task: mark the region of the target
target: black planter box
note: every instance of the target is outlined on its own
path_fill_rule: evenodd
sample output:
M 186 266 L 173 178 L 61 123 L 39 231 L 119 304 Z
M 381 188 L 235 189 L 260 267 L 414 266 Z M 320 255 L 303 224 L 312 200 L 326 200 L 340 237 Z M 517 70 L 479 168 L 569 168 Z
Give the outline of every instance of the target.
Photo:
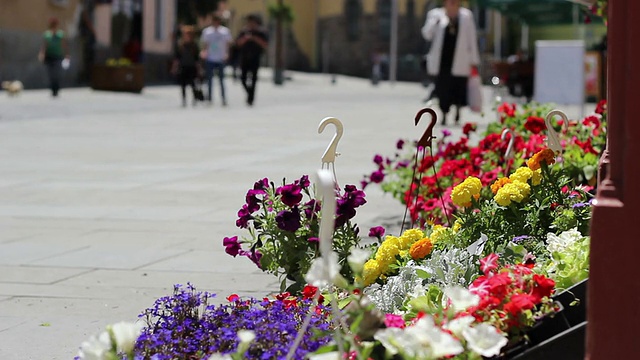
M 548 339 L 539 344 L 532 347 L 520 354 L 511 358 L 513 360 L 537 360 L 541 359 L 548 360 L 583 360 L 585 355 L 585 342 L 587 322 L 583 322 Z

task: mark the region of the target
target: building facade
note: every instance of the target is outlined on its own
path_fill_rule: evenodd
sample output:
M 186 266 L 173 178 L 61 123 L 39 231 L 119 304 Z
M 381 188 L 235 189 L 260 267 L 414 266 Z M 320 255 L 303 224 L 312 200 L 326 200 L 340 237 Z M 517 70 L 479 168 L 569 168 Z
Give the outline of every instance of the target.
M 63 85 L 70 86 L 89 83 L 92 64 L 103 64 L 110 58 L 128 57 L 134 62 L 142 62 L 145 66 L 145 83 L 163 82 L 169 79 L 168 68 L 173 49 L 173 38 L 176 16 L 176 3 L 172 0 L 21 0 L 1 0 L 0 5 L 0 80 L 21 80 L 27 88 L 39 88 L 48 86 L 44 68 L 37 60 L 37 55 L 42 42 L 42 32 L 46 29 L 49 18 L 54 17 L 59 19 L 61 29 L 65 31 L 67 37 L 71 59 L 71 66 L 64 74 Z

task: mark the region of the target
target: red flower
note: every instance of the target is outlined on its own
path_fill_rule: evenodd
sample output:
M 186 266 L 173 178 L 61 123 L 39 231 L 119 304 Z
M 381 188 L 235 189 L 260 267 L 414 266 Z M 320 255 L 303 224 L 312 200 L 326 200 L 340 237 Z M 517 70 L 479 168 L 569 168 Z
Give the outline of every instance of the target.
M 604 99 L 597 104 L 595 111 L 595 113 L 602 115 L 607 109 L 607 101 Z
M 542 275 L 534 274 L 533 276 L 533 280 L 535 283 L 532 294 L 533 298 L 536 303 L 540 302 L 542 298 L 551 296 L 555 288 L 555 284 L 554 280 L 548 278 Z
M 463 134 L 468 137 L 470 133 L 470 132 L 478 130 L 477 129 L 477 124 L 468 122 L 469 123 L 465 123 L 463 127 Z
M 502 113 L 508 117 L 514 117 L 515 115 L 516 108 L 516 104 L 509 104 L 505 102 L 497 108 L 497 113 Z
M 284 292 L 280 294 L 275 295 L 276 299 L 282 301 L 288 298 L 291 294 L 288 292 Z
M 508 273 L 503 272 L 490 277 L 488 280 L 490 294 L 499 298 L 504 299 L 507 294 L 507 288 L 512 282 L 512 280 Z
M 542 131 L 546 129 L 546 126 L 543 118 L 535 116 L 529 116 L 526 121 L 524 125 L 525 128 L 530 131 L 534 134 L 538 134 Z
M 575 141 L 576 145 L 577 145 L 586 153 L 591 153 L 597 155 L 598 155 L 598 151 L 592 146 L 591 140 L 590 138 L 583 142 L 577 139 Z
M 236 294 L 232 294 L 230 295 L 225 299 L 230 302 L 234 302 L 239 301 L 240 297 Z
M 532 296 L 525 294 L 516 294 L 510 297 L 510 301 L 504 306 L 504 310 L 515 316 L 521 313 L 522 311 L 532 309 L 535 305 Z
M 303 299 L 308 300 L 306 299 L 310 300 L 314 298 L 318 290 L 318 288 L 311 285 L 306 285 L 303 290 L 302 293 Z M 318 299 L 318 303 L 323 303 L 325 298 L 321 295 L 319 295 Z

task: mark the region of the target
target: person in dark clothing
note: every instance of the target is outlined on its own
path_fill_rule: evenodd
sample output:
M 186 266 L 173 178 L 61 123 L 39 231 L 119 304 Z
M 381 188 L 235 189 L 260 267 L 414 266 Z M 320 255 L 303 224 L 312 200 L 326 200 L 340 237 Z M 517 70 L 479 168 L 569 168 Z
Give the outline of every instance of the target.
M 59 29 L 59 22 L 57 18 L 52 18 L 49 20 L 48 29 L 43 34 L 43 40 L 40 51 L 38 55 L 39 60 L 46 65 L 48 75 L 50 83 L 50 87 L 53 97 L 57 97 L 59 93 L 63 59 L 64 60 L 68 61 L 69 57 L 68 52 L 68 45 L 63 31 Z
M 197 104 L 196 86 L 195 82 L 201 70 L 199 61 L 200 51 L 198 44 L 194 41 L 195 33 L 193 26 L 184 26 L 181 30 L 181 38 L 176 49 L 172 69 L 172 73 L 177 76 L 181 86 L 182 102 L 182 106 L 186 107 L 187 102 L 186 97 L 186 87 L 191 85 L 193 96 L 193 106 Z
M 257 81 L 258 71 L 260 64 L 260 59 L 262 54 L 268 45 L 268 36 L 265 31 L 261 29 L 261 21 L 259 17 L 255 15 L 249 15 L 246 19 L 246 28 L 240 32 L 237 38 L 236 43 L 240 65 L 241 73 L 241 82 L 247 93 L 247 103 L 249 106 L 253 105 L 255 98 L 255 92 Z

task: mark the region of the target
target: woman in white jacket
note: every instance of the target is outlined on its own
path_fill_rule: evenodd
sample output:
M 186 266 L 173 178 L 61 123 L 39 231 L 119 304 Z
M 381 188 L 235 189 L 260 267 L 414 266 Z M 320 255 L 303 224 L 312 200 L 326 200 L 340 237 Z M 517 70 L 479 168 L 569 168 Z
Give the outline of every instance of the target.
M 428 12 L 426 21 L 421 33 L 427 41 L 432 41 L 431 47 L 427 57 L 427 73 L 435 78 L 435 87 L 433 95 L 439 99 L 439 104 L 443 113 L 442 124 L 446 124 L 446 116 L 452 105 L 456 106 L 455 123 L 459 123 L 460 108 L 467 105 L 467 82 L 473 68 L 476 72 L 479 61 L 479 57 L 475 22 L 471 11 L 460 6 L 460 0 L 444 0 L 444 7 L 434 9 Z

